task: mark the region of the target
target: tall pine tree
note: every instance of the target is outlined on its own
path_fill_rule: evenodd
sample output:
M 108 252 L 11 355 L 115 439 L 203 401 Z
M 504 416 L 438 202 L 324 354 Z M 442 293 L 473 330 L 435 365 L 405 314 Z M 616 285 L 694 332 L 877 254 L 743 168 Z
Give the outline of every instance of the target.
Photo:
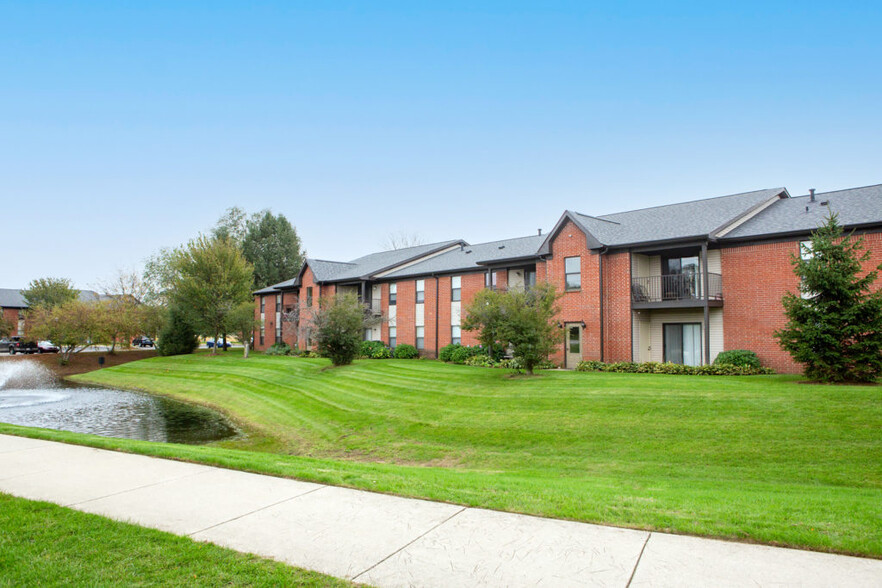
M 782 301 L 788 321 L 786 326 L 775 333 L 781 346 L 798 362 L 803 364 L 806 377 L 825 382 L 873 382 L 882 375 L 882 290 L 872 288 L 882 264 L 861 278 L 862 264 L 871 256 L 864 248 L 862 238 L 844 237 L 836 215 L 831 215 L 823 226 L 813 233 L 810 250 L 804 250 L 805 255 L 793 256 L 794 273 L 800 278 L 801 295 L 787 293 Z

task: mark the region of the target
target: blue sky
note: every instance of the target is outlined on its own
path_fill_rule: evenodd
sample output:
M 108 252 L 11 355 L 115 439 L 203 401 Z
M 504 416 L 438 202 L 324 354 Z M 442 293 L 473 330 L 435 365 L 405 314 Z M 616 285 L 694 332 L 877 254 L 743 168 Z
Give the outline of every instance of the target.
M 551 227 L 565 208 L 597 214 L 784 185 L 794 194 L 881 183 L 882 9 L 881 3 L 742 2 L 723 7 L 700 3 L 632 2 L 599 7 L 587 2 L 382 3 L 218 2 L 0 2 L 0 209 L 8 242 L 34 244 L 5 254 L 0 262 L 0 287 L 22 287 L 38 276 L 66 276 L 85 288 L 141 261 L 161 246 L 174 246 L 209 228 L 228 206 L 281 211 L 296 225 L 311 256 L 346 260 L 378 248 L 390 232 L 417 232 L 427 241 L 461 238 L 474 242 L 531 234 Z

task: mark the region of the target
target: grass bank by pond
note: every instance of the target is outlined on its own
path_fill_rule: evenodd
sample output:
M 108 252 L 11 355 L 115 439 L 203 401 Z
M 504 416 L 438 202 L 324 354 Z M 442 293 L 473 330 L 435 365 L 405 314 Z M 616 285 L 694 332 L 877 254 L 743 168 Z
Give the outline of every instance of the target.
M 531 514 L 882 557 L 882 388 L 871 386 L 818 386 L 801 384 L 789 376 L 715 377 L 547 372 L 536 378 L 512 377 L 504 371 L 442 364 L 434 361 L 363 361 L 341 369 L 326 369 L 326 360 L 257 356 L 245 360 L 233 353 L 223 356 L 198 355 L 140 361 L 75 377 L 79 381 L 147 390 L 220 408 L 251 432 L 250 438 L 208 447 L 189 447 L 93 438 L 88 443 L 321 482 Z M 32 432 L 45 437 L 83 442 L 83 435 Z M 24 429 L 0 425 L 0 432 L 21 433 Z
M 348 582 L 205 543 L 60 507 L 49 503 L 31 501 L 0 494 L 0 586 L 76 585 L 87 586 L 331 586 L 354 586 Z

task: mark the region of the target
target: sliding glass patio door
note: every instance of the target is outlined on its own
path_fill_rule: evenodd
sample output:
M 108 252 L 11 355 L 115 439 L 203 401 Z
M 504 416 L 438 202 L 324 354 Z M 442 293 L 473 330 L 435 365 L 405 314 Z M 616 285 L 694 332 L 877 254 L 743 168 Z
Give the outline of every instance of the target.
M 701 345 L 701 323 L 688 323 L 684 324 L 663 324 L 664 348 L 664 361 L 678 364 L 693 365 L 700 365 L 702 360 Z

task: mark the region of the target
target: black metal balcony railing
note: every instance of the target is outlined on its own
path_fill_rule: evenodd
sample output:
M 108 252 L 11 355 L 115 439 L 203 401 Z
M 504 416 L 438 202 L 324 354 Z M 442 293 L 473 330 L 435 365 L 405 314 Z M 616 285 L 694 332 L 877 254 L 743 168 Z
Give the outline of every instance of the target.
M 382 311 L 381 310 L 381 299 L 374 299 L 370 301 L 370 308 L 372 313 L 376 315 L 380 315 Z
M 688 274 L 674 274 L 632 278 L 631 285 L 631 300 L 635 303 L 645 303 L 704 299 L 705 291 L 701 273 L 692 273 Z M 722 275 L 714 273 L 708 273 L 707 293 L 710 300 L 722 300 Z

